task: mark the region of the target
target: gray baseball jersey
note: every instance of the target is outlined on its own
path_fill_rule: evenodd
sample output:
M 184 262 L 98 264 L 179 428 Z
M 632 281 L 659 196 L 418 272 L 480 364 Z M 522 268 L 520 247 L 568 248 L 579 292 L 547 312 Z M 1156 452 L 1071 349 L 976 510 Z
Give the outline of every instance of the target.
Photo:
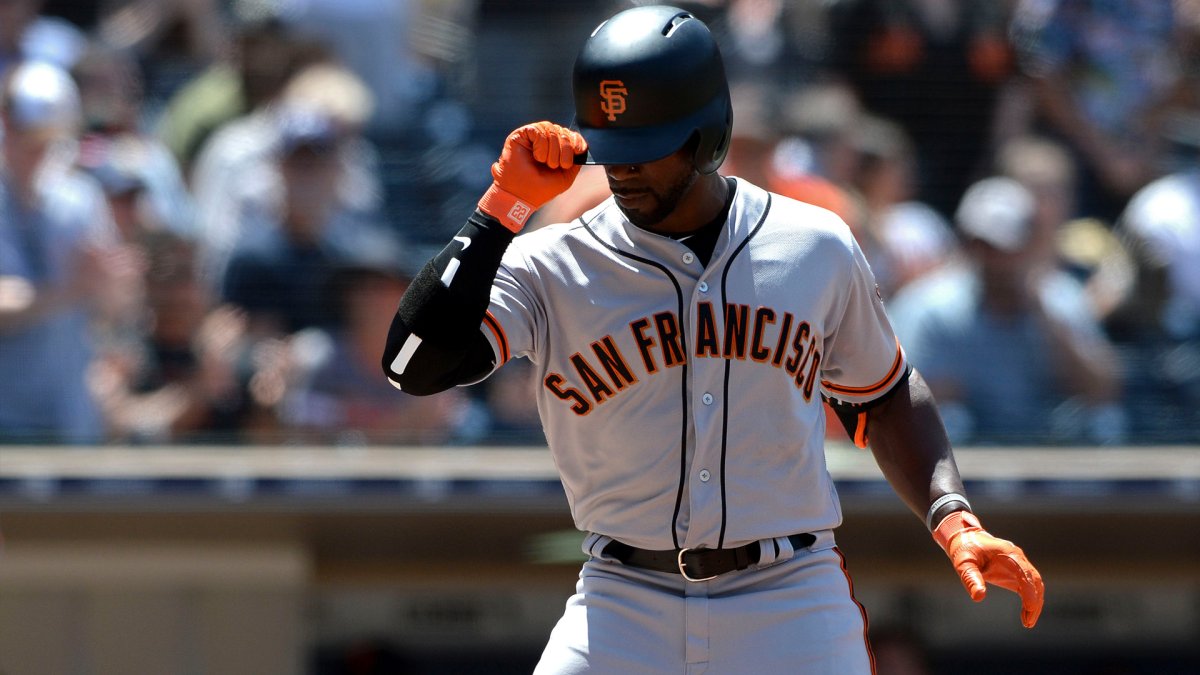
M 610 199 L 572 223 L 555 225 L 517 237 L 508 249 L 494 283 L 484 329 L 501 365 L 511 357 L 526 356 L 535 364 L 539 382 L 537 401 L 551 452 L 560 474 L 577 527 L 644 549 L 723 548 L 795 533 L 829 531 L 842 521 L 839 502 L 823 456 L 825 417 L 821 395 L 858 404 L 884 395 L 906 372 L 905 358 L 885 314 L 870 269 L 845 223 L 828 211 L 775 195 L 739 179 L 728 219 L 706 268 L 684 243 L 633 227 Z

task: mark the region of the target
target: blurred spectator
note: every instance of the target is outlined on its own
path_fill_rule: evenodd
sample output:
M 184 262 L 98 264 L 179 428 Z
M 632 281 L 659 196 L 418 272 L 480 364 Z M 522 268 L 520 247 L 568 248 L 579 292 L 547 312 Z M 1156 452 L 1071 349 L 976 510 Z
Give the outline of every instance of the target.
M 1127 245 L 1135 264 L 1135 281 L 1129 297 L 1111 316 L 1107 326 L 1120 345 L 1130 379 L 1135 413 L 1135 429 L 1140 436 L 1163 442 L 1195 443 L 1200 437 L 1200 334 L 1200 151 L 1200 121 L 1191 116 L 1176 121 L 1175 140 L 1179 145 L 1181 168 L 1155 181 L 1136 193 L 1119 221 L 1117 233 Z
M 1076 160 L 1063 145 L 1047 138 L 1034 136 L 1018 136 L 1007 141 L 998 149 L 996 166 L 998 173 L 1015 179 L 1035 196 L 1037 231 L 1047 233 L 1036 242 L 1043 256 L 1074 276 L 1083 284 L 1095 317 L 1102 323 L 1128 296 L 1132 282 L 1132 265 L 1121 244 L 1109 231 L 1106 223 L 1093 219 L 1076 219 L 1078 197 Z
M 1176 38 L 1173 44 L 1176 48 L 1172 53 L 1176 69 L 1174 85 L 1147 114 L 1147 128 L 1163 135 L 1162 154 L 1155 158 L 1162 158 L 1161 174 L 1179 170 L 1178 161 L 1194 162 L 1196 111 L 1200 109 L 1200 0 L 1172 0 Z
M 708 0 L 693 0 L 677 4 L 695 13 L 709 26 L 718 42 L 729 78 L 734 83 L 758 82 L 773 87 L 791 88 L 820 79 L 828 68 L 834 39 L 828 10 L 833 3 L 824 0 L 729 0 L 725 2 L 712 2 Z
M 863 113 L 853 92 L 838 84 L 824 83 L 802 88 L 784 97 L 780 117 L 780 139 L 774 147 L 766 185 L 770 190 L 798 200 L 825 208 L 840 215 L 858 235 L 862 225 L 859 210 L 848 190 L 856 174 L 858 157 L 854 141 Z
M 125 292 L 136 269 L 126 252 L 116 246 L 116 235 L 102 193 L 92 180 L 72 170 L 70 142 L 78 132 L 80 112 L 77 88 L 65 71 L 44 63 L 27 63 L 14 68 L 3 81 L 0 104 L 3 127 L 3 167 L 0 171 L 0 388 L 0 439 L 7 441 L 91 442 L 102 439 L 101 417 L 83 382 L 92 357 L 94 333 L 90 322 L 109 312 L 131 294 Z
M 1029 78 L 1037 121 L 1049 132 L 1065 140 L 1082 162 L 1083 214 L 1112 222 L 1130 196 L 1155 176 L 1158 137 L 1153 124 L 1154 110 L 1171 92 L 1179 79 L 1177 29 L 1172 1 L 1113 2 L 1097 0 L 1022 0 L 1016 9 L 1012 30 L 1023 73 Z
M 774 91 L 761 83 L 745 82 L 731 85 L 731 100 L 733 108 L 733 126 L 728 154 L 721 168 L 722 173 L 743 178 L 757 185 L 766 185 L 774 148 L 778 135 L 773 107 Z
M 1116 442 L 1122 439 L 1125 426 L 1118 404 L 1120 384 L 1115 353 L 1100 330 L 1079 284 L 1048 261 L 1038 242 L 1046 234 L 1038 231 L 1036 197 L 1012 178 L 988 178 L 969 187 L 955 216 L 972 265 L 951 267 L 902 289 L 890 305 L 890 315 L 912 362 L 923 373 L 937 397 L 953 441 L 985 443 L 1042 442 Z
M 168 229 L 179 234 L 190 235 L 194 232 L 192 203 L 176 161 L 167 148 L 156 138 L 144 132 L 141 123 L 144 88 L 138 66 L 127 53 L 94 42 L 72 72 L 80 91 L 85 130 L 78 163 L 101 182 L 114 207 L 129 206 L 146 212 L 141 219 L 151 227 Z
M 328 46 L 337 59 L 360 78 L 373 95 L 376 105 L 366 125 L 374 132 L 383 133 L 397 130 L 410 122 L 415 102 L 431 97 L 437 82 L 430 66 L 415 58 L 412 49 L 413 25 L 423 14 L 434 10 L 411 0 L 266 0 L 262 4 L 278 6 L 278 16 L 295 34 L 316 40 Z M 445 7 L 465 4 L 459 0 L 455 2 L 439 2 L 439 11 L 446 11 Z M 435 26 L 447 33 L 448 23 Z M 425 35 L 421 38 L 428 42 L 433 36 Z
M 916 199 L 916 148 L 900 126 L 882 118 L 870 117 L 865 120 L 859 133 L 858 148 L 860 157 L 857 177 L 855 183 L 865 209 L 864 229 L 877 246 L 868 259 L 882 292 L 888 298 L 897 289 L 945 264 L 957 250 L 957 242 L 948 222 L 932 207 Z
M 108 347 L 101 356 L 89 380 L 107 420 L 109 439 L 121 442 L 179 442 L 236 440 L 251 403 L 244 386 L 248 376 L 243 370 L 246 324 L 245 313 L 230 307 L 212 308 L 212 298 L 199 281 L 195 261 L 195 244 L 167 231 L 146 232 L 141 238 L 147 260 L 146 273 L 147 301 L 141 323 L 144 331 L 135 340 Z
M 1059 229 L 1056 245 L 1057 258 L 1062 269 L 1082 283 L 1094 315 L 1105 327 L 1111 338 L 1115 336 L 1111 330 L 1114 315 L 1128 303 L 1134 292 L 1136 281 L 1136 265 L 1126 246 L 1107 224 L 1095 219 L 1076 219 L 1068 222 Z
M 1034 198 L 1034 236 L 1031 243 L 1046 263 L 1055 257 L 1055 234 L 1058 228 L 1072 218 L 1076 212 L 1077 182 L 1076 163 L 1063 145 L 1047 138 L 1032 136 L 1019 136 L 1005 142 L 996 152 L 996 169 L 999 174 L 1017 180 Z
M 1148 334 L 1158 334 L 1177 339 L 1200 339 L 1200 161 L 1186 168 L 1154 181 L 1136 194 L 1120 219 L 1120 230 L 1136 254 L 1141 274 L 1136 302 L 1141 330 Z
M 868 110 L 900 123 L 919 147 L 919 197 L 944 214 L 951 213 L 965 186 L 980 173 L 988 141 L 988 131 L 1001 87 L 1011 75 L 1013 59 L 1006 35 L 1008 23 L 1007 3 L 991 0 L 850 0 L 834 4 L 837 55 L 835 63 L 851 80 Z
M 81 442 L 110 438 L 123 441 L 276 440 L 307 434 L 333 442 L 463 442 L 491 430 L 498 442 L 541 442 L 536 410 L 518 391 L 527 375 L 518 369 L 487 385 L 478 399 L 448 398 L 426 411 L 383 391 L 354 365 L 372 350 L 372 308 L 402 280 L 362 264 L 363 251 L 402 249 L 381 218 L 385 205 L 409 234 L 444 241 L 444 225 L 473 202 L 481 139 L 537 117 L 569 121 L 568 64 L 544 55 L 572 51 L 552 26 L 608 14 L 612 1 L 410 0 L 0 0 L 0 73 L 13 67 L 4 91 L 4 167 L 0 169 L 0 376 L 13 395 L 0 394 L 0 440 Z M 1097 0 L 680 0 L 713 25 L 734 81 L 734 134 L 724 170 L 840 213 L 860 239 L 911 355 L 938 389 L 955 435 L 972 441 L 1115 440 L 1122 434 L 1111 351 L 1095 325 L 1101 321 L 1118 347 L 1130 432 L 1150 440 L 1193 441 L 1200 424 L 1200 127 L 1200 0 L 1114 3 Z M 965 203 L 958 219 L 969 260 L 962 260 L 946 216 L 979 170 L 1018 181 L 1033 207 L 1011 190 L 1006 205 L 984 207 L 990 226 L 972 225 Z M 536 213 L 530 228 L 573 219 L 609 195 L 603 170 L 586 166 L 571 189 Z M 988 135 L 1000 90 L 1012 122 L 999 140 Z M 79 101 L 44 68 L 55 63 L 75 76 Z M 1024 77 L 1012 78 L 1015 47 Z
M 343 68 L 329 64 L 315 64 L 305 69 L 289 82 L 277 101 L 226 125 L 206 144 L 193 175 L 205 279 L 221 280 L 229 254 L 245 239 L 258 236 L 251 228 L 263 225 L 261 219 L 273 220 L 281 217 L 284 189 L 278 158 L 284 150 L 286 126 L 302 119 L 324 118 L 337 170 L 329 175 L 338 211 L 364 219 L 379 220 L 382 201 L 377 156 L 361 132 L 373 106 L 372 96 L 359 79 Z
M 43 5 L 42 0 L 4 0 L 0 5 L 0 75 L 25 60 L 46 62 L 68 70 L 74 65 L 84 50 L 86 39 L 82 32 L 68 22 L 59 18 L 39 15 Z
M 310 327 L 333 328 L 336 317 L 326 293 L 334 265 L 367 255 L 376 256 L 392 250 L 399 257 L 398 242 L 376 223 L 362 220 L 343 206 L 338 190 L 344 170 L 341 158 L 341 137 L 335 121 L 321 110 L 294 108 L 281 111 L 275 167 L 282 180 L 280 209 L 245 211 L 255 222 L 243 225 L 244 238 L 234 250 L 223 278 L 222 298 L 249 311 L 252 335 L 256 338 L 285 335 Z
M 85 138 L 82 144 L 77 162 L 78 167 L 94 178 L 103 190 L 122 241 L 137 245 L 145 234 L 157 231 L 173 231 L 182 236 L 190 235 L 192 230 L 183 223 L 188 223 L 186 211 L 181 215 L 169 211 L 170 218 L 166 220 L 161 209 L 156 208 L 146 192 L 153 180 L 148 174 L 148 165 L 154 162 L 145 156 L 146 146 L 133 136 L 124 136 L 112 141 L 98 137 Z
M 234 42 L 228 59 L 216 62 L 184 86 L 170 98 L 162 117 L 158 133 L 177 158 L 186 176 L 190 178 L 198 154 L 216 130 L 232 120 L 261 111 L 277 99 L 292 76 L 306 65 L 328 59 L 327 51 L 320 44 L 296 40 L 279 21 L 260 17 L 246 17 L 236 24 Z
M 343 67 L 330 63 L 316 63 L 301 70 L 288 84 L 282 97 L 282 106 L 311 107 L 328 116 L 333 124 L 339 140 L 339 159 L 343 166 L 343 174 L 338 185 L 338 194 L 341 205 L 358 213 L 376 215 L 382 204 L 382 191 L 379 175 L 379 162 L 375 149 L 365 136 L 365 126 L 375 107 L 375 99 L 362 80 Z
M 487 416 L 460 390 L 451 390 L 432 397 L 399 396 L 388 381 L 378 376 L 379 362 L 395 308 L 412 278 L 394 259 L 379 262 L 365 258 L 361 261 L 338 265 L 329 279 L 333 306 L 339 315 L 339 328 L 332 331 L 311 331 L 293 340 L 292 349 L 300 366 L 289 377 L 293 382 L 282 403 L 284 422 L 305 441 L 355 445 L 388 443 L 435 444 L 477 439 Z
M 502 139 L 511 130 L 531 120 L 546 119 L 568 123 L 573 113 L 572 101 L 562 93 L 571 91 L 572 59 L 563 56 L 578 51 L 579 39 L 567 26 L 594 26 L 609 15 L 613 0 L 520 0 L 473 0 L 474 20 L 466 39 L 465 72 L 462 77 L 468 85 L 463 94 L 470 107 L 470 118 L 476 120 L 482 135 Z M 517 45 L 538 45 L 535 49 L 513 48 Z M 425 40 L 442 37 L 431 31 L 432 35 L 419 38 Z
M 102 42 L 130 55 L 142 66 L 148 86 L 148 98 L 156 108 L 186 82 L 214 63 L 227 59 L 232 47 L 223 13 L 224 0 L 123 0 L 105 3 L 93 34 Z M 74 0 L 61 0 L 60 4 L 81 4 Z

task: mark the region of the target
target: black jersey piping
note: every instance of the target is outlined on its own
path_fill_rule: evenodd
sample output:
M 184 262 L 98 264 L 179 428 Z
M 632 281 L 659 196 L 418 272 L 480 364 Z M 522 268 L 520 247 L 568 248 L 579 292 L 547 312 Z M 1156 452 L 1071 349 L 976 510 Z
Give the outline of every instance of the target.
M 727 523 L 726 474 L 726 463 L 728 440 L 728 423 L 730 404 L 729 398 L 730 384 L 731 360 L 725 358 L 722 406 L 722 421 L 720 467 L 721 523 L 717 547 L 723 549 Z M 747 246 L 763 225 L 771 207 L 771 195 L 767 192 L 767 199 L 758 221 L 746 237 L 733 252 L 726 262 L 722 273 L 721 284 L 722 315 L 727 317 L 727 280 L 732 265 L 736 258 Z
M 683 295 L 681 285 L 667 267 L 657 262 L 622 250 L 602 240 L 581 216 L 578 220 L 586 231 L 600 244 L 618 255 L 655 268 L 664 273 L 674 286 L 677 294 L 677 305 L 681 346 L 685 357 L 682 365 L 681 400 L 683 413 L 680 438 L 680 471 L 675 504 L 671 522 L 672 543 L 675 549 L 680 548 L 678 533 L 678 522 L 686 479 L 687 463 L 687 433 L 689 424 L 688 377 L 688 362 L 689 350 L 687 345 Z

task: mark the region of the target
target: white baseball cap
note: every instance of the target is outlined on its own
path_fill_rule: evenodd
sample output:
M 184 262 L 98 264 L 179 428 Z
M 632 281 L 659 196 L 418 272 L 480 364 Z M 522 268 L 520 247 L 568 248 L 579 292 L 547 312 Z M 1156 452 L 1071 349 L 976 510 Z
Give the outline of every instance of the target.
M 1000 250 L 1014 252 L 1024 247 L 1031 233 L 1036 204 L 1034 194 L 1014 179 L 1002 177 L 990 177 L 974 183 L 965 191 L 955 215 L 955 220 L 963 235 L 981 240 Z
M 81 125 L 81 109 L 78 89 L 70 75 L 61 68 L 45 62 L 26 62 L 14 68 L 7 80 L 3 94 L 4 108 L 9 120 L 17 129 L 31 131 L 52 131 L 64 134 L 74 133 Z

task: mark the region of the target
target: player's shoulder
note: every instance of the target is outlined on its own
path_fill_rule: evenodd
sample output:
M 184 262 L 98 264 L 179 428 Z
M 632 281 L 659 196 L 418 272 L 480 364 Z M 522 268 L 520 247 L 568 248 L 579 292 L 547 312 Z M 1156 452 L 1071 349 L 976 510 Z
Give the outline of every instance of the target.
M 781 226 L 796 230 L 808 230 L 818 235 L 829 236 L 847 242 L 853 239 L 849 226 L 839 215 L 825 208 L 772 192 L 769 218 L 773 219 Z
M 823 256 L 840 256 L 850 259 L 857 244 L 851 229 L 839 215 L 827 209 L 770 191 L 770 203 L 759 235 L 765 240 L 790 243 Z

